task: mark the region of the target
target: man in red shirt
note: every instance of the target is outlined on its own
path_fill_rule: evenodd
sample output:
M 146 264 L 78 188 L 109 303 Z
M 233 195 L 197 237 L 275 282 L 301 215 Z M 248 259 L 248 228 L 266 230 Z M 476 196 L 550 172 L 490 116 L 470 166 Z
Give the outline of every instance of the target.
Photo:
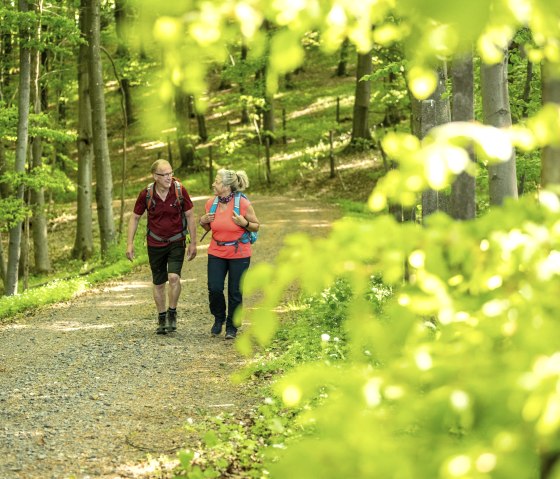
M 151 169 L 154 183 L 140 192 L 129 221 L 128 230 L 127 258 L 132 261 L 135 255 L 134 248 L 134 239 L 140 219 L 144 211 L 148 210 L 147 230 L 147 244 L 149 260 L 153 279 L 153 296 L 158 312 L 158 322 L 157 335 L 176 331 L 177 305 L 181 290 L 180 276 L 185 254 L 189 262 L 196 257 L 196 223 L 194 216 L 193 204 L 185 188 L 173 178 L 173 173 L 170 163 L 165 160 L 156 160 Z M 166 282 L 170 282 L 167 293 L 169 307 L 166 308 Z M 187 228 L 190 239 L 187 248 Z

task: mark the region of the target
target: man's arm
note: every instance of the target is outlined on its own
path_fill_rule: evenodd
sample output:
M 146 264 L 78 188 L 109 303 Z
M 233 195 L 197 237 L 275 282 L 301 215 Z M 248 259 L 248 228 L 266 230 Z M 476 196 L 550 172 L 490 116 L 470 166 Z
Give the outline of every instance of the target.
M 130 217 L 128 225 L 127 244 L 127 249 L 126 254 L 127 258 L 131 261 L 133 260 L 135 255 L 134 246 L 134 239 L 138 226 L 141 216 L 133 212 Z
M 187 225 L 189 232 L 190 238 L 190 242 L 187 249 L 187 260 L 189 261 L 195 258 L 197 253 L 197 223 L 194 216 L 194 207 L 185 212 L 185 216 L 187 221 Z

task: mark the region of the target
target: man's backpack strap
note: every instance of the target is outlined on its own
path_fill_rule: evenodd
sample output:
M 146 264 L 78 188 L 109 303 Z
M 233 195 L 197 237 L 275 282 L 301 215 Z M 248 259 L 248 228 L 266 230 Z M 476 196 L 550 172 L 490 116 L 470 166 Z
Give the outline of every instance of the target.
M 152 182 L 147 186 L 146 191 L 147 191 L 146 198 L 146 209 L 149 211 L 155 203 L 153 199 L 153 193 L 154 183 Z
M 182 186 L 179 180 L 174 178 L 173 183 L 176 199 L 182 211 L 184 206 L 184 198 L 182 192 Z M 154 186 L 153 182 L 146 187 L 147 192 L 146 197 L 146 207 L 149 211 L 155 204 L 155 201 L 153 192 Z
M 174 178 L 173 181 L 175 188 L 175 192 L 176 198 L 179 203 L 181 209 L 183 212 L 184 202 L 184 198 L 182 194 L 182 186 L 179 180 L 178 180 Z
M 187 227 L 187 223 L 186 218 L 184 212 L 184 199 L 182 193 L 182 186 L 178 179 L 173 178 L 173 182 L 175 186 L 175 190 L 176 200 L 179 204 L 180 211 L 181 215 L 183 231 L 183 236 L 187 236 L 188 232 Z

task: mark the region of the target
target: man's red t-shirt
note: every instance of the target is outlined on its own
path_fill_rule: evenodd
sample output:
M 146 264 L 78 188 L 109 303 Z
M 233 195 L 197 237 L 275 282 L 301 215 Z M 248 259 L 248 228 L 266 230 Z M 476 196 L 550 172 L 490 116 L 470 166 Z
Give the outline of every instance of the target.
M 156 191 L 155 185 L 152 191 L 152 204 L 147 218 L 149 230 L 161 238 L 170 238 L 183 231 L 183 226 L 181 212 L 185 212 L 193 208 L 193 203 L 185 188 L 181 184 L 181 188 L 183 199 L 183 208 L 182 210 L 175 192 L 175 185 L 172 184 L 165 199 L 161 198 Z M 134 209 L 134 213 L 141 216 L 147 209 L 146 199 L 147 193 L 147 187 L 139 195 L 136 201 Z M 158 241 L 147 234 L 147 242 L 148 246 L 162 247 L 170 244 Z M 183 241 L 183 238 L 176 241 Z

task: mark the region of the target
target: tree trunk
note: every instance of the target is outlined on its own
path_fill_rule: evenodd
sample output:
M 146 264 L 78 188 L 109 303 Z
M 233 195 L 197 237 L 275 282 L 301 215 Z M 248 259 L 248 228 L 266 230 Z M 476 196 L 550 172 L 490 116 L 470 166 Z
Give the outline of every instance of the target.
M 72 253 L 73 257 L 85 261 L 91 257 L 93 253 L 92 202 L 92 166 L 93 160 L 92 137 L 92 122 L 89 87 L 88 60 L 88 46 L 82 43 L 79 48 L 78 67 L 78 136 L 77 140 L 78 160 L 77 201 L 77 223 L 76 236 Z M 81 0 L 79 21 L 81 34 L 84 38 L 87 34 L 87 0 Z
M 27 291 L 29 284 L 29 266 L 30 244 L 30 219 L 27 215 L 23 223 L 23 234 L 21 240 L 21 246 L 19 266 L 19 271 L 20 283 L 22 283 L 22 291 Z M 25 200 L 28 208 L 30 205 L 30 189 L 27 189 L 25 194 L 26 198 Z M 32 58 L 30 63 L 33 63 Z
M 33 217 L 32 228 L 35 271 L 39 273 L 48 273 L 51 269 L 49 254 L 47 231 L 47 219 L 45 209 L 45 196 L 43 187 L 32 188 L 30 197 Z M 40 114 L 42 109 L 42 102 L 40 80 L 41 54 L 39 50 L 33 50 L 31 54 L 31 71 L 32 79 L 31 100 L 35 114 Z M 42 168 L 42 157 L 43 153 L 42 138 L 38 136 L 34 136 L 31 140 L 32 163 L 31 170 Z M 33 8 L 40 19 L 42 12 L 42 0 L 37 0 Z M 41 30 L 40 24 L 36 32 L 36 39 L 38 43 L 40 42 Z
M 4 253 L 3 240 L 2 234 L 0 232 L 0 279 L 2 280 L 3 284 L 5 284 L 7 271 L 6 273 L 6 263 L 4 259 L 5 257 Z
M 504 58 L 500 63 L 493 65 L 481 65 L 481 87 L 483 114 L 484 123 L 499 128 L 506 128 L 512 125 L 508 88 L 507 69 L 507 54 L 504 53 Z M 516 171 L 515 152 L 512 150 L 512 155 L 507 162 L 489 165 L 488 169 L 489 183 L 489 197 L 491 205 L 501 205 L 506 197 L 518 198 Z
M 177 137 L 181 168 L 190 169 L 194 168 L 194 148 L 189 137 L 190 129 L 190 95 L 187 95 L 179 86 L 175 90 L 175 113 L 177 124 Z
M 560 196 L 560 148 L 556 146 L 548 146 L 543 148 L 541 160 L 542 164 L 541 171 L 541 181 L 542 187 L 550 190 Z M 549 63 L 544 63 L 542 73 L 542 95 L 543 103 L 553 103 L 560 107 L 560 77 L 553 75 L 551 71 L 551 67 Z
M 7 166 L 5 152 L 5 147 L 1 138 L 0 141 L 0 177 L 7 171 Z M 0 183 L 0 198 L 7 198 L 10 193 L 10 189 L 8 183 Z M 1 101 L 1 95 L 0 98 Z
M 206 128 L 205 116 L 202 114 L 198 114 L 197 112 L 196 116 L 198 129 L 199 137 L 202 142 L 206 142 L 208 139 L 207 126 Z
M 92 115 L 93 148 L 94 154 L 96 178 L 96 199 L 98 219 L 100 231 L 101 256 L 105 256 L 115 237 L 112 201 L 113 185 L 107 135 L 106 114 L 103 77 L 100 46 L 100 0 L 88 0 L 88 39 L 90 100 Z
M 265 92 L 264 97 L 265 102 L 264 107 L 262 112 L 263 118 L 263 122 L 264 138 L 268 140 L 270 146 L 274 143 L 275 119 L 274 121 L 274 107 L 272 101 L 269 95 Z
M 5 68 L 7 63 L 13 64 L 10 60 L 12 56 L 13 48 L 13 36 L 11 32 L 6 32 L 1 35 L 1 48 L 2 62 L 0 62 L 0 90 L 5 92 L 10 82 L 11 77 L 9 73 L 9 68 Z
M 528 114 L 528 106 L 531 94 L 531 83 L 533 79 L 533 63 L 527 57 L 526 74 L 525 83 L 522 97 L 523 101 L 523 109 L 522 113 L 524 118 L 526 118 Z
M 0 62 L 0 102 L 5 102 L 5 97 L 4 93 L 9 83 L 8 67 L 5 63 L 10 57 L 12 48 L 11 43 L 11 34 L 8 33 L 0 35 L 0 58 L 3 58 Z M 0 177 L 7 171 L 7 167 L 4 142 L 2 138 L 0 138 Z M 10 193 L 8 183 L 0 183 L 0 198 L 7 198 Z M 2 279 L 3 281 L 5 277 L 5 273 Z M 2 255 L 2 262 L 4 258 Z
M 121 93 L 124 97 L 124 105 L 126 114 L 126 118 L 127 126 L 129 126 L 137 120 L 134 116 L 134 112 L 132 98 L 131 94 L 130 79 L 126 78 L 122 78 L 120 81 L 121 87 Z
M 241 118 L 241 124 L 245 125 L 250 122 L 247 106 L 247 101 L 242 98 L 241 103 L 242 103 Z M 247 46 L 243 44 L 241 47 L 241 62 L 245 64 L 248 54 L 248 50 Z M 240 93 L 242 97 L 245 95 L 245 87 L 242 79 L 240 82 Z
M 220 82 L 217 88 L 218 91 L 222 91 L 229 90 L 232 86 L 231 80 L 222 74 L 226 67 L 228 66 L 224 65 L 221 71 L 220 78 Z
M 118 43 L 116 54 L 121 57 L 128 57 L 129 53 L 128 46 L 127 30 L 128 14 L 129 9 L 128 4 L 128 0 L 115 0 L 114 14 L 115 22 L 115 27 Z
M 336 75 L 338 77 L 343 77 L 347 75 L 347 67 L 349 47 L 350 43 L 348 38 L 345 38 L 341 45 L 339 61 L 337 66 Z
M 389 103 L 388 105 L 385 105 L 384 117 L 382 121 L 382 126 L 387 129 L 391 128 L 391 129 L 400 124 L 402 119 L 402 115 L 397 105 L 393 103 Z M 397 74 L 391 71 L 383 79 L 384 89 L 391 90 L 392 86 L 398 79 Z
M 451 67 L 452 89 L 452 111 L 451 113 L 452 121 L 457 121 L 470 122 L 474 121 L 474 81 L 473 58 L 472 53 L 454 60 Z M 451 217 L 461 220 L 474 219 L 476 214 L 475 177 L 463 171 L 456 179 L 452 186 L 450 209 Z M 469 152 L 472 161 L 474 161 L 474 154 L 471 148 Z
M 284 75 L 284 88 L 287 90 L 291 90 L 295 89 L 296 86 L 293 77 L 294 72 L 289 72 Z
M 40 69 L 43 73 L 43 81 L 39 85 L 41 101 L 41 107 L 42 111 L 47 111 L 49 108 L 49 95 L 48 82 L 45 77 L 50 71 L 50 60 L 51 56 L 48 50 L 43 50 L 40 54 L 40 61 L 41 65 Z M 43 37 L 49 34 L 47 25 L 42 25 L 41 30 Z
M 365 54 L 358 54 L 356 78 L 355 98 L 354 105 L 351 144 L 355 144 L 363 141 L 370 142 L 372 137 L 369 128 L 369 108 L 371 93 L 371 83 L 369 79 L 361 81 L 362 77 L 371 75 L 373 70 L 372 59 L 372 51 Z
M 449 100 L 445 97 L 447 76 L 446 67 L 444 63 L 438 70 L 438 84 L 436 89 L 432 95 L 427 100 L 419 101 L 413 98 L 412 103 L 413 111 L 412 115 L 413 133 L 420 138 L 424 138 L 433 127 L 446 123 L 450 121 L 450 111 Z M 429 189 L 422 192 L 422 216 L 423 220 L 429 215 L 437 211 L 446 211 L 448 208 L 448 199 L 443 193 Z
M 20 72 L 19 76 L 18 119 L 15 161 L 15 173 L 24 173 L 27 155 L 30 100 L 30 53 L 29 48 L 25 45 L 30 37 L 25 26 L 24 26 L 20 28 L 20 38 L 23 44 L 20 48 L 19 61 Z M 18 291 L 18 269 L 21 249 L 22 222 L 20 221 L 9 230 L 8 260 L 5 287 L 5 295 L 15 295 Z M 24 193 L 24 185 L 19 185 L 17 189 L 16 197 L 23 205 Z M 19 0 L 18 4 L 20 12 L 24 13 L 28 11 L 28 4 L 27 0 Z

